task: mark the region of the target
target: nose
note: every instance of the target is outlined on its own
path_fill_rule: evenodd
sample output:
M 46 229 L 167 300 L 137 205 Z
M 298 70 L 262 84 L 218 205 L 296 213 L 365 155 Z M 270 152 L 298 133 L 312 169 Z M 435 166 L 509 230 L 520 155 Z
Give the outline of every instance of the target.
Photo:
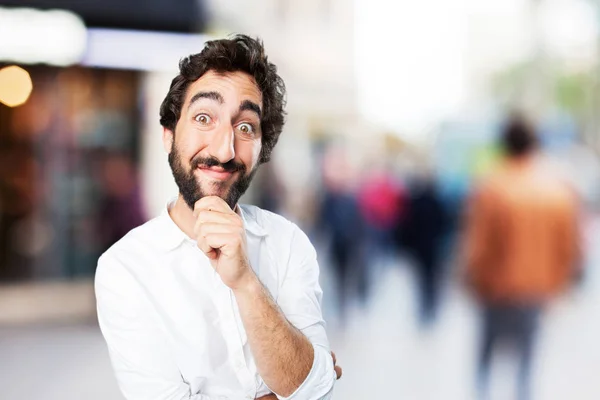
M 231 160 L 235 157 L 234 140 L 235 136 L 234 135 L 233 127 L 228 124 L 214 134 L 209 144 L 208 149 L 210 155 L 218 159 L 220 163 L 225 163 Z

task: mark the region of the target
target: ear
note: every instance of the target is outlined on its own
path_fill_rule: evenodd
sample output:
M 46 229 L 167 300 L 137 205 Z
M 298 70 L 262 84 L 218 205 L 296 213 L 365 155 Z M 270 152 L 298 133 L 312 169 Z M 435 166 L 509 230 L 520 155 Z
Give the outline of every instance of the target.
M 173 145 L 174 137 L 174 132 L 167 128 L 163 128 L 163 133 L 162 137 L 164 150 L 165 150 L 167 154 L 170 154 Z

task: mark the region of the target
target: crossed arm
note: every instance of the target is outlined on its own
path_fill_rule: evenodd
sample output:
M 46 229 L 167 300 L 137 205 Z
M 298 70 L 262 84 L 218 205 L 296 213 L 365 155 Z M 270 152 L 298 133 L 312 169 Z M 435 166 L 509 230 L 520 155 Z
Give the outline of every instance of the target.
M 334 367 L 334 369 L 336 373 L 336 379 L 340 379 L 342 375 L 342 368 L 336 364 L 337 360 L 335 354 L 332 350 L 331 354 L 333 359 Z M 266 395 L 256 399 L 257 400 L 278 400 L 276 395 L 272 393 L 267 395 Z
M 195 224 L 194 229 L 198 247 L 205 253 L 224 284 L 231 289 L 237 302 L 240 314 L 259 373 L 268 387 L 280 397 L 289 397 L 299 391 L 301 396 L 321 397 L 329 394 L 335 379 L 330 356 L 327 351 L 326 337 L 320 310 L 321 291 L 318 282 L 318 268 L 315 251 L 307 237 L 296 226 L 292 233 L 287 267 L 277 304 L 249 264 L 244 223 L 240 215 L 230 208 L 226 202 L 215 196 L 207 196 L 196 202 L 194 209 Z M 313 394 L 311 386 L 318 390 Z M 310 333 L 314 337 L 309 340 Z

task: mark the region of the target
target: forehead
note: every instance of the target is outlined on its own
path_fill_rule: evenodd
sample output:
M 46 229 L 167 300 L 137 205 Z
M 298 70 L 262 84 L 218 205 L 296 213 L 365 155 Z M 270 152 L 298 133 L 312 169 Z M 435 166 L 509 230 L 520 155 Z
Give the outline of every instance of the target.
M 219 92 L 223 97 L 226 103 L 229 101 L 235 101 L 240 103 L 245 100 L 251 100 L 262 107 L 262 94 L 256 82 L 252 76 L 244 72 L 238 71 L 233 72 L 219 73 L 211 70 L 207 72 L 189 86 L 186 94 L 185 105 L 189 104 L 190 99 L 197 93 L 201 91 L 212 91 Z

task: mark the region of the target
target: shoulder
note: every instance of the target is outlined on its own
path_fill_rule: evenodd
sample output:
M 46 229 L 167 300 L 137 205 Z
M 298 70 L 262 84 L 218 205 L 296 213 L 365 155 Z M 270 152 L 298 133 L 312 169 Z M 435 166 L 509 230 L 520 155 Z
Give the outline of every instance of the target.
M 471 203 L 477 203 L 482 201 L 487 198 L 493 193 L 494 189 L 497 185 L 496 181 L 488 176 L 484 178 L 475 178 L 471 185 L 470 191 L 468 197 Z

